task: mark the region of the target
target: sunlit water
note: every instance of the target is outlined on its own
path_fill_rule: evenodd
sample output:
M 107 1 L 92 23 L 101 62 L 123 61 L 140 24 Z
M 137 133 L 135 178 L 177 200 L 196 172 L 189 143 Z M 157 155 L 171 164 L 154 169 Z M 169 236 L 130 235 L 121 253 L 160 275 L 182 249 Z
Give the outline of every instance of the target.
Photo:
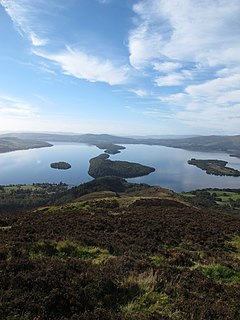
M 231 177 L 207 175 L 204 171 L 194 166 L 188 165 L 187 161 L 192 158 L 203 159 L 215 159 L 228 161 L 228 166 L 240 170 L 240 159 L 231 157 L 224 153 L 212 153 L 196 152 L 158 146 L 132 145 L 125 145 L 126 149 L 119 154 L 110 156 L 111 160 L 125 160 L 135 162 L 154 167 L 156 171 L 146 176 L 130 179 L 128 181 L 153 185 L 159 185 L 163 187 L 169 188 L 177 192 L 209 187 L 226 188 L 240 188 L 240 177 Z M 11 184 L 29 184 L 39 182 L 57 183 L 62 181 L 70 185 L 75 185 L 92 180 L 88 174 L 89 160 L 103 152 L 96 147 L 84 144 L 66 143 L 54 143 L 54 147 L 48 148 L 34 149 L 0 154 L 0 185 Z M 57 161 L 65 161 L 70 163 L 72 168 L 68 170 L 58 170 L 50 168 L 50 163 Z

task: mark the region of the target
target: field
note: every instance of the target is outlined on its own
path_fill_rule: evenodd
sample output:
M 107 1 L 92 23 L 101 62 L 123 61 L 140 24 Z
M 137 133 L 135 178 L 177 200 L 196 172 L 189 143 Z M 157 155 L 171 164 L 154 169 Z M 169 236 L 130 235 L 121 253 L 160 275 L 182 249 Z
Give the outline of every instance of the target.
M 197 190 L 185 193 L 182 193 L 182 195 L 185 199 L 190 201 L 191 203 L 202 207 L 206 207 L 218 210 L 222 212 L 228 212 L 237 216 L 240 217 L 240 189 L 203 189 L 201 190 Z

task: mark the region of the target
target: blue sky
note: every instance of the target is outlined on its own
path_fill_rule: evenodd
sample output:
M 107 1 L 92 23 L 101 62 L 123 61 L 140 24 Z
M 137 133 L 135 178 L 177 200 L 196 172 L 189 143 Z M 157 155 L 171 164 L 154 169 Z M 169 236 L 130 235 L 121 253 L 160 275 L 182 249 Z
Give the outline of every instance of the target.
M 85 0 L 0 0 L 0 131 L 56 131 L 86 133 L 106 133 L 124 135 L 202 134 L 239 134 L 240 119 L 240 0 Z

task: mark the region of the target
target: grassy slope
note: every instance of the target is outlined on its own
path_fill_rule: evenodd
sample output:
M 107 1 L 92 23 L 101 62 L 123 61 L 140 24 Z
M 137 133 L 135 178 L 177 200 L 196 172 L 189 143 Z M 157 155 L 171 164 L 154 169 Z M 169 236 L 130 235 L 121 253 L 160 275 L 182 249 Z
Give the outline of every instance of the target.
M 196 319 L 239 319 L 240 283 L 240 220 L 228 215 L 194 207 L 177 195 L 168 190 L 154 187 L 119 193 L 103 191 L 85 195 L 72 202 L 59 206 L 49 206 L 29 212 L 2 216 L 0 222 L 5 226 L 1 228 L 1 249 L 0 253 L 1 263 L 1 304 L 0 319 L 97 319 L 137 320 L 144 319 L 177 319 L 181 320 Z

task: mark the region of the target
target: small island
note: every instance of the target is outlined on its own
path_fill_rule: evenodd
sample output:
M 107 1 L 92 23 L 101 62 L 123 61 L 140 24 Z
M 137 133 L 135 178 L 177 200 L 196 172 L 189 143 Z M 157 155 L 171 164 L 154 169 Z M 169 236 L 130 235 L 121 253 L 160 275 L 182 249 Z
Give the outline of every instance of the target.
M 239 177 L 240 175 L 240 171 L 237 170 L 226 166 L 228 162 L 226 161 L 214 159 L 215 160 L 207 159 L 209 160 L 204 160 L 196 159 L 192 158 L 192 159 L 188 161 L 188 164 L 193 165 L 203 170 L 208 174 L 222 176 L 230 176 Z
M 50 167 L 54 169 L 66 170 L 71 168 L 71 165 L 69 163 L 61 161 L 62 162 L 55 162 L 50 164 Z
M 115 176 L 123 178 L 132 178 L 147 175 L 156 170 L 154 168 L 136 163 L 125 161 L 112 161 L 108 159 L 110 155 L 104 154 L 102 154 L 97 157 L 90 159 L 90 164 L 88 174 L 94 178 L 96 178 L 106 176 Z
M 114 155 L 115 154 L 120 153 L 120 149 L 121 150 L 127 149 L 123 146 L 118 145 L 111 143 L 99 143 L 95 145 L 97 146 L 95 147 L 99 147 L 97 148 L 104 150 L 105 148 L 105 151 L 103 152 Z

